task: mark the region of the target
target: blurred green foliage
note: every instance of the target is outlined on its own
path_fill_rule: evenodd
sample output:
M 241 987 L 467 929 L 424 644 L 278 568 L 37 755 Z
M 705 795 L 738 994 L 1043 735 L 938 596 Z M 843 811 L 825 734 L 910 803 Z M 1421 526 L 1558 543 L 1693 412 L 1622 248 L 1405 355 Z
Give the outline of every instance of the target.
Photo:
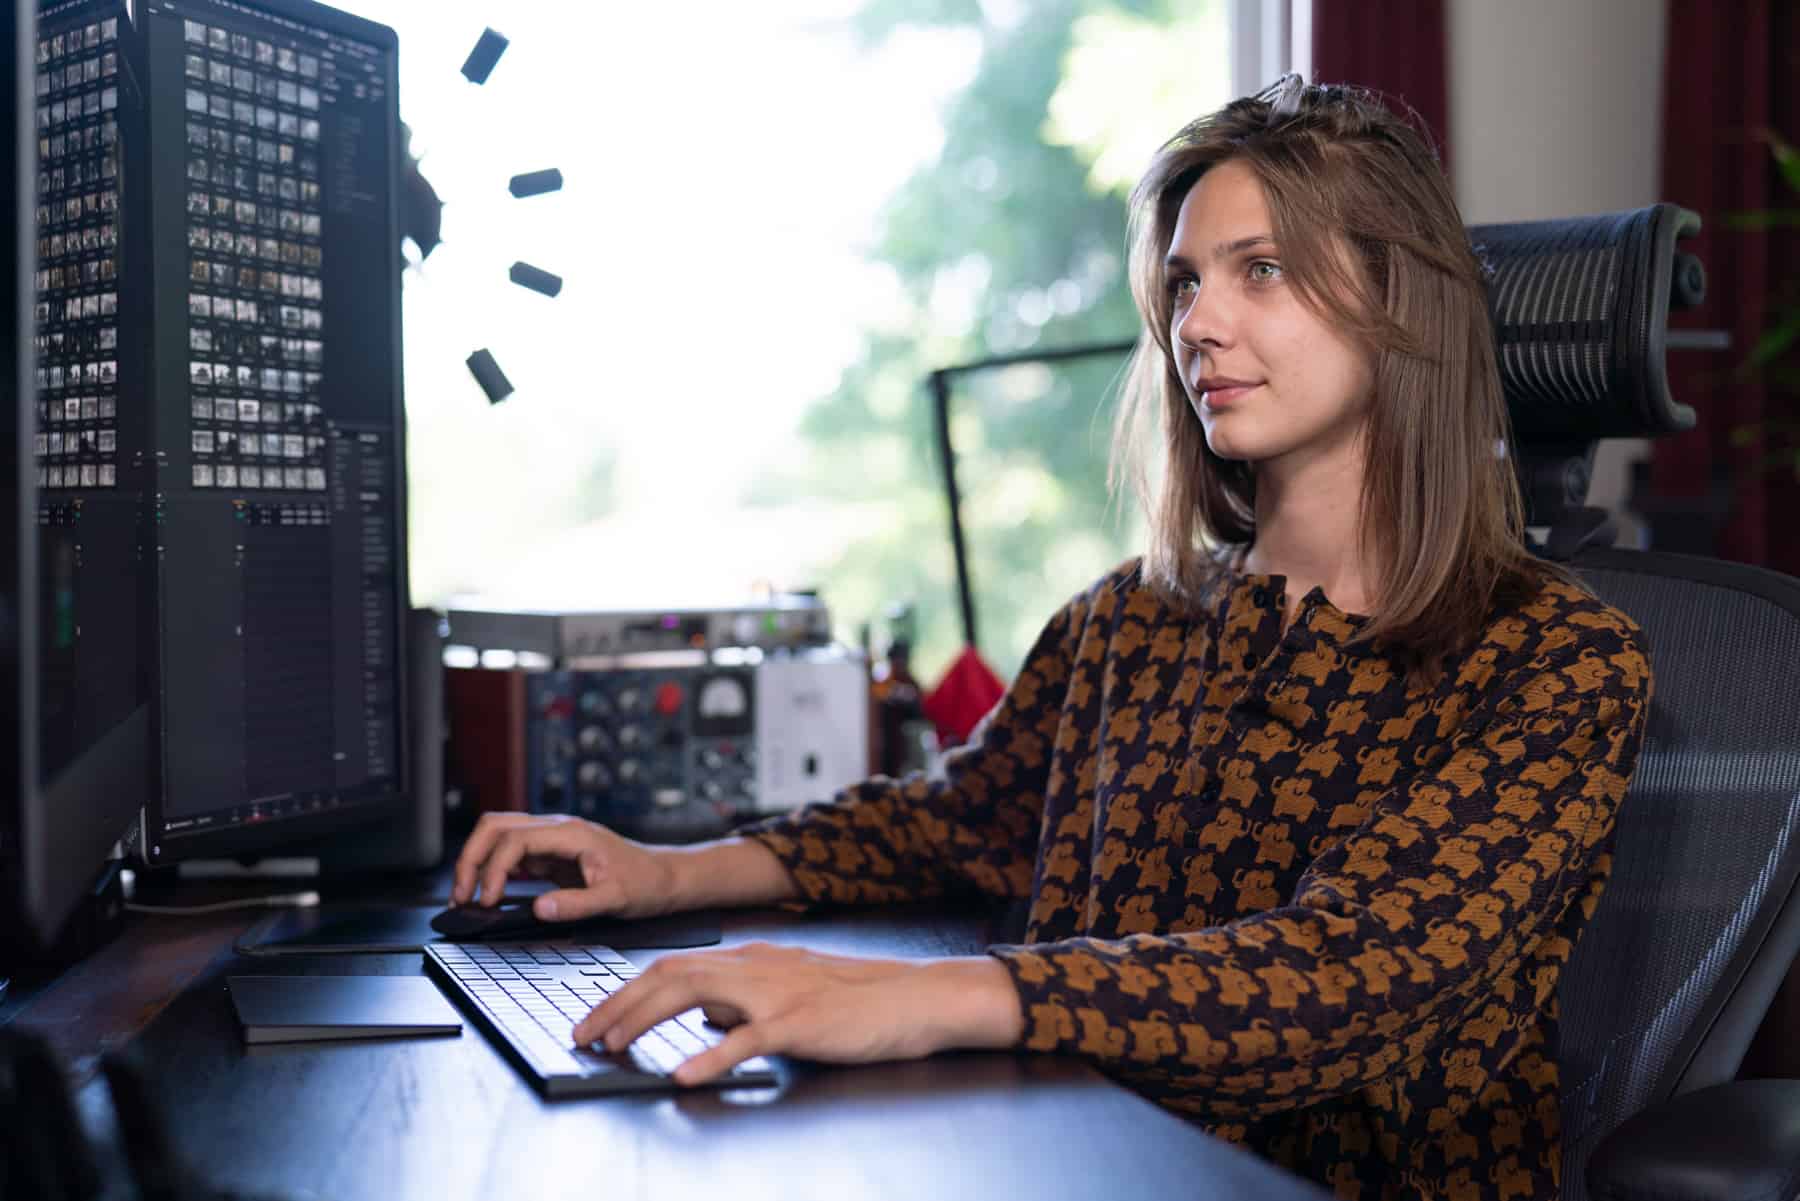
M 1138 322 L 1124 279 L 1125 209 L 1123 190 L 1091 183 L 1093 150 L 1056 144 L 1048 116 L 1084 17 L 1193 29 L 1196 12 L 1217 16 L 1217 4 L 1044 0 L 1008 5 L 961 0 L 869 0 L 855 21 L 859 36 L 872 45 L 908 26 L 959 27 L 982 40 L 978 69 L 944 112 L 944 144 L 936 162 L 915 173 L 890 201 L 869 257 L 890 266 L 906 297 L 906 319 L 869 333 L 859 359 L 804 419 L 801 445 L 785 475 L 761 481 L 749 503 L 777 503 L 802 496 L 852 508 L 864 533 L 819 575 L 839 621 L 854 625 L 900 601 L 916 601 L 919 626 L 913 661 L 920 681 L 930 687 L 962 643 L 949 531 L 925 378 L 930 370 L 993 355 L 1132 337 Z M 1056 367 L 1024 366 L 960 377 L 953 398 L 953 430 L 983 654 L 1008 679 L 1044 623 L 1069 596 L 1144 544 L 1135 498 L 1109 498 L 1106 468 L 1116 387 L 1125 359 L 1111 356 Z M 1170 47 L 1190 55 L 1193 71 L 1224 72 L 1228 53 L 1221 34 L 1213 44 Z M 1147 108 L 1125 79 L 1115 100 L 1121 111 Z
M 1762 444 L 1759 466 L 1763 471 L 1786 470 L 1800 480 L 1800 415 L 1795 406 L 1800 396 L 1800 278 L 1772 280 L 1768 326 L 1735 371 L 1738 381 L 1760 380 L 1773 394 L 1768 415 L 1758 422 L 1735 426 L 1730 433 L 1730 443 L 1738 448 Z M 1778 208 L 1726 215 L 1726 228 L 1773 235 L 1800 228 L 1800 208 Z M 1764 129 L 1759 135 L 1769 146 L 1777 173 L 1788 189 L 1800 199 L 1800 150 L 1775 131 Z

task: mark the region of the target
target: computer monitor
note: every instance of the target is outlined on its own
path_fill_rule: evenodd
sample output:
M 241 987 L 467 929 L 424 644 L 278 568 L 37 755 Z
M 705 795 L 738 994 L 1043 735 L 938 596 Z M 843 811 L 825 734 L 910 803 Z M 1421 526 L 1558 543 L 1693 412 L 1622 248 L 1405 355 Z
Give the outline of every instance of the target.
M 397 41 L 391 29 L 304 0 L 58 0 L 40 5 L 35 84 L 43 195 L 38 199 L 41 431 L 35 463 L 46 555 L 67 620 L 49 630 L 66 638 L 44 653 L 81 711 L 117 708 L 127 677 L 147 681 L 150 782 L 130 844 L 150 868 L 193 859 L 303 853 L 337 831 L 413 815 L 408 747 L 406 538 L 401 380 Z
M 149 793 L 149 710 L 144 678 L 129 654 L 92 677 L 102 686 L 77 697 L 69 645 L 79 639 L 78 621 L 92 615 L 74 607 L 68 584 L 81 570 L 81 546 L 71 555 L 45 552 L 68 543 L 45 539 L 34 449 L 40 430 L 34 347 L 36 252 L 37 135 L 34 129 L 35 21 L 31 0 L 4 0 L 0 42 L 9 58 L 0 111 L 0 148 L 7 160 L 0 224 L 4 253 L 0 266 L 5 296 L 0 309 L 0 368 L 6 380 L 0 419 L 0 482 L 8 507 L 0 528 L 0 676 L 9 713 L 0 723 L 0 759 L 11 773 L 0 796 L 0 976 L 54 946 Z

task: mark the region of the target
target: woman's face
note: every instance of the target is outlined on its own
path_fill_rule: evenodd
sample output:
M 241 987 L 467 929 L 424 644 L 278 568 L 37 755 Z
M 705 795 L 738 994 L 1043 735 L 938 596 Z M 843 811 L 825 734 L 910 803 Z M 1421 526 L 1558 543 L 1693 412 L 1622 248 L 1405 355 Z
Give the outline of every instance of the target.
M 1260 182 L 1244 163 L 1228 160 L 1209 169 L 1191 188 L 1181 207 L 1165 265 L 1165 282 L 1171 304 L 1171 339 L 1183 387 L 1204 428 L 1209 447 L 1221 458 L 1300 467 L 1322 459 L 1350 459 L 1360 453 L 1357 443 L 1373 397 L 1373 365 L 1369 356 L 1308 308 L 1284 274 Z

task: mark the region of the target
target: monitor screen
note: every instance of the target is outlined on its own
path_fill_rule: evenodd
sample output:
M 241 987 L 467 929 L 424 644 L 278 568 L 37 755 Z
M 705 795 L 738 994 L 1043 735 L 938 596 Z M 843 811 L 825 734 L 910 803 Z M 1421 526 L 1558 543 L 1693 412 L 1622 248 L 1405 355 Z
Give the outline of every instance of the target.
M 152 866 L 197 857 L 285 851 L 336 829 L 401 813 L 407 788 L 403 640 L 406 605 L 397 186 L 399 144 L 395 39 L 391 30 L 300 0 L 68 0 L 40 10 L 36 121 L 42 150 L 37 315 L 44 324 L 37 472 L 50 582 L 46 670 L 67 697 L 56 729 L 119 707 L 133 672 L 150 680 L 154 786 L 135 834 L 138 853 Z
M 6 157 L 3 228 L 0 370 L 7 378 L 0 413 L 0 486 L 7 498 L 7 520 L 0 523 L 0 679 L 4 683 L 6 719 L 0 722 L 0 758 L 12 771 L 0 802 L 0 969 L 53 944 L 150 792 L 148 683 L 136 651 L 138 577 L 129 548 L 133 516 L 98 504 L 89 524 L 81 506 L 59 512 L 39 488 L 48 435 L 44 397 L 37 385 L 54 338 L 58 352 L 68 350 L 73 327 L 46 322 L 48 260 L 42 255 L 44 230 L 32 219 L 49 196 L 50 145 L 42 99 L 48 95 L 47 43 L 36 36 L 31 0 L 4 0 L 0 43 L 11 56 L 0 117 L 0 149 Z M 79 279 L 89 263 L 112 260 L 96 241 L 94 247 L 68 260 Z M 102 28 L 94 26 L 94 59 L 104 54 Z M 102 153 L 98 148 L 80 162 L 85 173 Z M 99 420 L 58 430 L 97 428 Z

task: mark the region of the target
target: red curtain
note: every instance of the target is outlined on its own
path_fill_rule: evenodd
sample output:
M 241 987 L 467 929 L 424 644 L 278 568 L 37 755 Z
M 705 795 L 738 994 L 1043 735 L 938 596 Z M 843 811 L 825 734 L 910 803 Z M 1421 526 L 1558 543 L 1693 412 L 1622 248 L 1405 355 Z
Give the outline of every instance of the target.
M 1370 88 L 1397 99 L 1416 111 L 1434 137 L 1444 169 L 1449 172 L 1447 72 L 1447 26 L 1443 0 L 1314 0 L 1312 22 L 1312 82 L 1351 84 Z
M 1704 231 L 1685 244 L 1702 258 L 1708 274 L 1707 302 L 1699 309 L 1672 317 L 1672 326 L 1730 331 L 1730 353 L 1680 352 L 1669 359 L 1671 394 L 1699 412 L 1695 430 L 1652 443 L 1651 498 L 1659 510 L 1687 498 L 1701 508 L 1716 478 L 1729 491 L 1730 505 L 1717 532 L 1702 529 L 1692 544 L 1660 547 L 1753 563 L 1800 576 L 1800 432 L 1793 424 L 1800 415 L 1800 356 L 1791 351 L 1762 375 L 1747 377 L 1737 371 L 1773 318 L 1777 302 L 1800 303 L 1800 229 L 1742 230 L 1728 228 L 1729 214 L 1768 209 L 1800 209 L 1800 194 L 1784 184 L 1762 133 L 1771 129 L 1791 142 L 1800 142 L 1800 13 L 1784 0 L 1669 0 L 1661 197 L 1700 213 Z

